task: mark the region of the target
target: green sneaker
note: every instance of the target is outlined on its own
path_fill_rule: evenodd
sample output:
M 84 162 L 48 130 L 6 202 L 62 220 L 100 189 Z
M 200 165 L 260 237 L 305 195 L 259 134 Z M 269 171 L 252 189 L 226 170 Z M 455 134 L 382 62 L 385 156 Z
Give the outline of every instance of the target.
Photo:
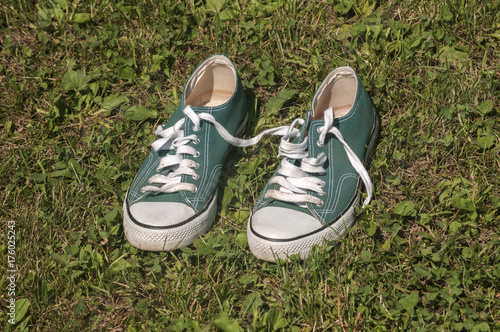
M 293 123 L 288 134 L 283 137 L 280 144 L 280 155 L 284 157 L 279 168 L 264 189 L 254 208 L 248 223 L 248 240 L 250 249 L 255 256 L 266 261 L 274 261 L 278 258 L 287 260 L 290 255 L 296 254 L 305 259 L 313 246 L 339 239 L 354 222 L 355 208 L 360 201 L 362 185 L 366 188 L 367 195 L 362 207 L 367 205 L 372 197 L 373 187 L 369 175 L 364 166 L 367 161 L 378 131 L 379 122 L 372 103 L 361 81 L 351 67 L 340 67 L 331 72 L 323 82 L 314 96 L 311 109 L 305 121 L 297 120 Z M 301 126 L 300 131 L 293 127 L 297 124 Z
M 225 55 L 214 55 L 203 62 L 193 73 L 185 85 L 184 94 L 178 108 L 171 116 L 165 126 L 160 126 L 154 133 L 160 137 L 152 145 L 152 150 L 147 157 L 129 188 L 124 202 L 124 228 L 126 237 L 131 244 L 140 249 L 154 251 L 166 251 L 189 245 L 193 240 L 207 232 L 211 227 L 217 211 L 217 186 L 225 157 L 231 142 L 237 140 L 231 135 L 238 135 L 243 132 L 247 118 L 247 103 L 237 71 L 232 62 Z

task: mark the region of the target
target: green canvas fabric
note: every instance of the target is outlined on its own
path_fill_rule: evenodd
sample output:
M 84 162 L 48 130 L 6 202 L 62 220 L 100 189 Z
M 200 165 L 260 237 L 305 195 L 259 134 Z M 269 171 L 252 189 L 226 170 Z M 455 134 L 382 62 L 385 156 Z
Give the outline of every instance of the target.
M 361 184 L 360 178 L 350 162 L 343 146 L 333 134 L 328 134 L 324 146 L 320 147 L 317 143 L 319 138 L 318 128 L 324 125 L 324 120 L 311 120 L 315 116 L 312 105 L 301 131 L 303 135 L 297 139 L 302 141 L 304 134 L 308 136 L 309 143 L 308 152 L 308 157 L 316 157 L 323 151 L 328 158 L 324 165 L 327 173 L 322 175 L 314 174 L 314 176 L 324 181 L 326 185 L 323 189 L 327 194 L 320 196 L 311 190 L 307 193 L 318 197 L 324 201 L 322 207 L 312 203 L 307 203 L 307 207 L 302 207 L 296 204 L 264 197 L 269 188 L 279 190 L 279 185 L 268 183 L 264 189 L 254 207 L 253 213 L 267 206 L 282 207 L 310 214 L 326 225 L 333 222 L 355 203 L 355 199 Z M 350 112 L 342 117 L 334 119 L 334 126 L 340 130 L 344 138 L 351 148 L 362 161 L 366 161 L 369 152 L 367 146 L 377 129 L 377 120 L 373 104 L 358 76 L 356 74 L 357 84 L 356 98 Z M 295 160 L 288 160 L 292 163 L 297 164 Z M 278 175 L 276 171 L 273 176 Z
M 213 125 L 203 121 L 201 123 L 201 128 L 198 132 L 193 130 L 193 124 L 190 119 L 186 117 L 185 128 L 185 137 L 195 133 L 201 141 L 198 145 L 191 145 L 196 148 L 200 154 L 199 156 L 184 155 L 184 159 L 192 159 L 201 165 L 196 171 L 200 178 L 196 179 L 190 176 L 182 175 L 182 182 L 195 184 L 198 189 L 195 193 L 187 191 L 181 191 L 174 193 L 161 193 L 141 192 L 141 188 L 149 184 L 148 179 L 159 172 L 155 171 L 159 164 L 159 160 L 167 154 L 164 150 L 157 151 L 151 150 L 130 186 L 127 197 L 127 203 L 131 205 L 141 201 L 148 202 L 177 202 L 186 204 L 198 211 L 204 208 L 215 192 L 229 145 L 219 134 Z M 225 127 L 228 132 L 234 136 L 247 115 L 247 102 L 241 82 L 235 67 L 236 77 L 236 87 L 229 101 L 219 106 L 211 107 L 191 106 L 196 113 L 207 113 L 213 115 L 216 120 Z M 180 105 L 171 116 L 164 127 L 165 128 L 172 126 L 184 117 L 183 110 L 186 106 L 184 93 Z M 160 174 L 166 174 L 170 169 L 165 167 Z M 189 79 L 185 86 L 185 91 L 189 83 Z M 173 155 L 175 151 L 169 151 Z

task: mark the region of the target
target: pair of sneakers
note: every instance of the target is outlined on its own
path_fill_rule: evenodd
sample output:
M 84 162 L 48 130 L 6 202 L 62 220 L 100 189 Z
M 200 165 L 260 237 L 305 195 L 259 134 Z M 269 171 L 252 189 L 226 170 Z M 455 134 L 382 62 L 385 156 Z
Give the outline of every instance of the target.
M 186 83 L 179 107 L 171 116 L 165 126 L 159 126 L 155 133 L 158 137 L 128 190 L 124 202 L 124 229 L 128 241 L 137 248 L 152 251 L 167 251 L 189 245 L 198 237 L 209 231 L 216 216 L 217 186 L 227 152 L 231 145 L 245 147 L 257 144 L 264 135 L 282 135 L 279 148 L 281 164 L 264 189 L 249 219 L 247 232 L 249 246 L 254 256 L 267 261 L 274 261 L 278 258 L 286 259 L 295 254 L 305 259 L 313 246 L 341 238 L 354 221 L 355 207 L 360 203 L 362 186 L 368 191 L 363 206 L 369 203 L 374 188 L 364 165 L 374 144 L 379 122 L 371 100 L 353 69 L 349 67 L 338 67 L 327 76 L 317 91 L 305 120 L 297 118 L 291 125 L 269 129 L 250 139 L 236 138 L 244 131 L 247 120 L 247 103 L 237 71 L 233 63 L 225 55 L 213 55 L 199 65 Z

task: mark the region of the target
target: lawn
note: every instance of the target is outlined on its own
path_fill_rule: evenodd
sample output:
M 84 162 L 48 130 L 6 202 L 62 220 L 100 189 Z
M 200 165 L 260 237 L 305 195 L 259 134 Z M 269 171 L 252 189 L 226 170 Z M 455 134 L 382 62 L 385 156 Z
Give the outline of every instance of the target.
M 4 0 L 0 5 L 0 205 L 2 267 L 0 329 L 6 331 L 355 331 L 500 331 L 500 120 L 500 3 L 496 1 L 423 0 L 227 1 L 223 0 L 33 1 Z M 317 248 L 306 260 L 270 263 L 257 260 L 248 249 L 246 225 L 255 201 L 279 163 L 277 137 L 267 138 L 256 147 L 233 150 L 220 183 L 218 212 L 213 229 L 191 246 L 170 252 L 144 252 L 133 247 L 124 239 L 122 205 L 126 190 L 150 149 L 156 126 L 163 124 L 178 104 L 187 78 L 200 62 L 213 53 L 225 53 L 236 63 L 250 102 L 250 119 L 245 138 L 305 116 L 316 88 L 330 71 L 341 65 L 351 65 L 363 81 L 382 120 L 380 136 L 369 169 L 375 187 L 374 198 L 365 209 L 358 208 L 356 222 L 345 237 L 332 247 Z M 15 301 L 15 316 L 10 316 L 10 301 Z

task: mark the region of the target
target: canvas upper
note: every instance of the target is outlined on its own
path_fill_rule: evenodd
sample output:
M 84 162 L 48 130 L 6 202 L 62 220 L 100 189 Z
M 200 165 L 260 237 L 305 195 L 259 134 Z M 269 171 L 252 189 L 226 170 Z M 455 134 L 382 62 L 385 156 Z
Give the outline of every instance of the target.
M 373 105 L 361 81 L 351 67 L 340 67 L 330 73 L 320 86 L 313 99 L 310 111 L 301 127 L 300 135 L 289 141 L 282 142 L 279 153 L 286 156 L 287 152 L 282 153 L 282 149 L 289 149 L 295 153 L 303 151 L 304 156 L 300 158 L 284 158 L 282 165 L 275 173 L 264 189 L 255 206 L 248 225 L 250 249 L 260 258 L 273 261 L 276 257 L 285 258 L 292 254 L 298 254 L 305 258 L 312 246 L 337 237 L 345 232 L 345 228 L 351 224 L 354 216 L 354 207 L 358 204 L 363 183 L 369 186 L 369 193 L 365 203 L 371 198 L 371 181 L 363 166 L 367 159 L 377 131 L 378 122 Z M 297 176 L 288 176 L 288 172 L 294 172 L 293 167 L 282 167 L 287 162 L 299 168 L 313 171 Z M 325 131 L 325 115 L 330 112 L 330 132 Z M 353 161 L 354 156 L 349 156 L 349 147 L 360 163 Z M 334 126 L 341 135 L 336 136 Z M 312 186 L 313 190 L 308 190 L 306 186 Z M 300 176 L 309 177 L 301 180 Z M 297 188 L 293 183 L 299 183 Z M 314 182 L 309 178 L 314 177 Z

